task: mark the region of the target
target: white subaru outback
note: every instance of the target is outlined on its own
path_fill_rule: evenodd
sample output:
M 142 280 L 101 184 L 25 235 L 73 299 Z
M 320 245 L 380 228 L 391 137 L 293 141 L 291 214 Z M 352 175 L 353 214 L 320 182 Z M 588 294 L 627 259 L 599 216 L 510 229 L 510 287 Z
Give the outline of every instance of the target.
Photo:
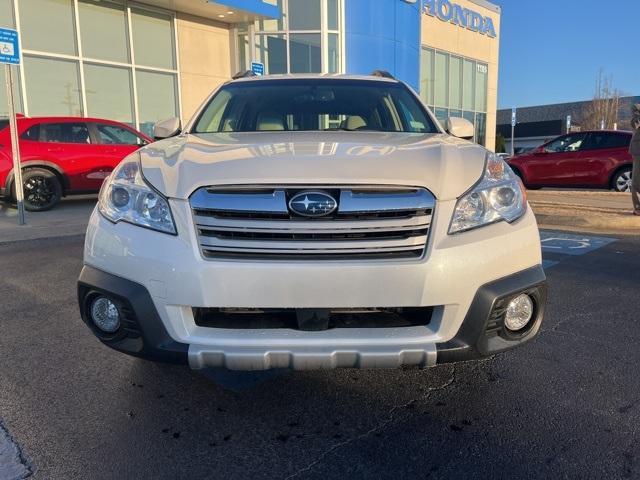
M 311 369 L 343 367 L 422 367 L 483 357 L 513 348 L 532 339 L 540 329 L 546 302 L 546 280 L 543 272 L 538 228 L 521 183 L 500 157 L 467 140 L 474 136 L 473 125 L 460 118 L 449 118 L 445 132 L 409 86 L 387 76 L 277 76 L 236 78 L 217 89 L 183 129 L 176 118 L 156 125 L 156 137 L 165 139 L 149 145 L 124 159 L 105 182 L 87 230 L 83 269 L 77 287 L 82 318 L 100 340 L 118 351 L 154 360 L 186 363 L 196 369 L 215 366 L 244 370 L 278 368 Z

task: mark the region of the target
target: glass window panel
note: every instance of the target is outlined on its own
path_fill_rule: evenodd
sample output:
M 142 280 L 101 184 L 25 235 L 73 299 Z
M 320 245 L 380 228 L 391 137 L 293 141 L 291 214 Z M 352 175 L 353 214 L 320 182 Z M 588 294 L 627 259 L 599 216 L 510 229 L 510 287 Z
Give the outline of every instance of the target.
M 459 117 L 459 118 L 463 117 L 463 114 L 461 110 L 453 110 L 453 109 L 449 111 L 449 117 Z
M 284 5 L 284 0 L 274 0 L 267 3 L 278 6 L 279 10 L 281 14 L 280 18 L 276 19 L 264 19 L 255 21 L 255 27 L 256 31 L 281 31 L 285 30 L 285 26 Z
M 477 73 L 476 78 L 476 97 L 475 101 L 476 111 L 482 112 L 486 112 L 487 108 L 487 89 L 488 85 L 487 83 L 488 69 L 487 65 L 478 63 L 476 70 Z
M 467 119 L 467 120 L 475 126 L 475 114 L 474 112 L 470 112 L 466 111 L 464 112 L 463 113 L 463 118 Z M 477 137 L 477 133 L 476 131 L 474 138 L 476 138 Z
M 285 35 L 256 35 L 256 53 L 255 58 L 265 65 L 265 73 L 270 74 L 287 73 L 287 48 Z
M 421 76 L 420 93 L 423 100 L 429 105 L 433 105 L 434 101 L 434 69 L 433 65 L 434 57 L 434 51 L 430 49 L 422 49 L 421 54 Z
M 140 130 L 149 136 L 153 135 L 153 126 L 160 120 L 178 116 L 176 96 L 176 78 L 174 74 L 157 73 L 153 72 L 137 71 L 136 73 Z
M 127 68 L 123 68 L 85 64 L 84 68 L 87 105 L 87 112 L 90 116 L 114 120 L 133 125 L 134 121 L 131 81 L 131 71 Z
M 448 55 L 436 51 L 435 58 L 435 104 L 439 106 L 448 106 Z
M 243 70 L 249 68 L 249 63 L 248 59 L 250 58 L 249 49 L 249 40 L 247 35 L 243 34 L 238 36 L 238 48 L 239 62 L 238 69 Z
M 162 68 L 171 69 L 175 69 L 174 40 L 174 36 L 171 17 L 167 15 L 141 10 L 132 10 L 131 15 L 135 62 L 138 65 L 144 65 Z
M 449 115 L 448 114 L 448 110 L 445 108 L 435 108 L 434 113 L 439 122 L 444 126 Z
M 48 59 L 25 56 L 24 63 L 26 90 L 28 94 L 28 107 L 30 116 L 50 116 L 54 115 L 67 116 L 82 116 L 81 98 L 79 84 L 78 62 L 72 61 Z
M 340 51 L 339 38 L 338 34 L 328 34 L 328 73 L 336 73 L 340 71 Z
M 23 113 L 22 99 L 20 93 L 20 82 L 19 69 L 12 65 L 13 91 L 13 96 L 15 109 L 17 113 Z M 5 70 L 4 65 L 0 65 L 0 117 L 7 117 L 9 113 L 8 108 L 8 101 L 6 93 L 6 87 Z
M 13 13 L 13 0 L 0 0 L 0 27 L 7 28 L 15 28 L 15 25 Z
M 38 141 L 40 137 L 40 126 L 41 125 L 37 124 L 28 129 L 27 131 L 23 133 L 20 137 L 23 140 L 34 141 Z
M 338 0 L 328 0 L 327 14 L 328 26 L 328 30 L 339 30 L 339 4 Z
M 321 64 L 321 34 L 290 34 L 290 63 L 291 73 L 319 73 L 322 71 Z
M 321 0 L 295 0 L 288 3 L 289 30 L 321 30 Z
M 126 29 L 126 16 L 124 8 L 121 2 L 108 2 L 102 1 L 98 3 L 94 0 L 84 0 L 79 3 L 80 30 L 81 34 L 83 56 L 119 62 L 129 62 L 129 50 Z
M 143 145 L 147 143 L 144 139 L 140 137 L 131 131 L 122 127 L 106 124 L 97 124 L 96 126 L 98 135 L 101 143 L 103 144 L 116 145 Z
M 486 114 L 482 113 L 478 113 L 476 116 L 476 121 L 475 125 L 476 133 L 475 138 L 476 136 L 476 142 L 482 145 L 485 145 L 486 139 Z
M 475 114 L 476 113 L 472 112 L 465 111 L 463 114 L 463 118 L 467 119 L 469 121 L 473 124 L 475 123 Z
M 20 0 L 21 37 L 23 42 L 23 48 L 27 49 L 73 55 L 77 54 L 75 36 L 73 0 Z
M 54 143 L 90 144 L 91 140 L 87 124 L 85 123 L 45 123 L 40 125 L 40 141 Z
M 449 104 L 451 108 L 462 109 L 462 59 L 458 57 L 450 56 L 450 80 L 449 84 L 450 88 L 450 102 Z
M 463 109 L 471 111 L 475 109 L 475 62 L 464 59 L 463 64 Z

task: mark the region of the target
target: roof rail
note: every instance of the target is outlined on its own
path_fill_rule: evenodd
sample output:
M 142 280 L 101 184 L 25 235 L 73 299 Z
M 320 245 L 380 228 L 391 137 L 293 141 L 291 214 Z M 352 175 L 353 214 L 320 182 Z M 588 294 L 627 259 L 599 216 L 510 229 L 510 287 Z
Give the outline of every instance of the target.
M 232 76 L 232 79 L 237 79 L 242 78 L 253 77 L 258 76 L 251 70 L 244 70 L 246 71 L 241 71 Z
M 385 70 L 375 70 L 370 74 L 373 76 L 391 79 L 395 79 L 395 77 L 389 72 Z

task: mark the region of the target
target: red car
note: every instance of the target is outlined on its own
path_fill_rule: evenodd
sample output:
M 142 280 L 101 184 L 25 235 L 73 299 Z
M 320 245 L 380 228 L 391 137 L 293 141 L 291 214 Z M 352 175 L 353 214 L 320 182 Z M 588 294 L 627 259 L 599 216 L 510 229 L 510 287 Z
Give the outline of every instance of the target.
M 507 160 L 513 169 L 521 178 L 528 188 L 553 187 L 580 187 L 613 189 L 617 191 L 629 191 L 631 185 L 632 157 L 628 152 L 632 133 L 624 131 L 609 131 L 603 130 L 572 133 L 561 136 L 529 152 Z
M 25 208 L 30 211 L 42 211 L 50 209 L 57 204 L 62 196 L 83 193 L 96 193 L 100 188 L 104 179 L 123 158 L 134 151 L 152 141 L 149 137 L 122 123 L 102 119 L 69 117 L 41 117 L 35 118 L 19 117 L 17 121 L 23 174 Z M 10 130 L 6 119 L 0 119 L 0 197 L 15 199 L 15 190 L 13 184 L 13 166 L 12 162 Z

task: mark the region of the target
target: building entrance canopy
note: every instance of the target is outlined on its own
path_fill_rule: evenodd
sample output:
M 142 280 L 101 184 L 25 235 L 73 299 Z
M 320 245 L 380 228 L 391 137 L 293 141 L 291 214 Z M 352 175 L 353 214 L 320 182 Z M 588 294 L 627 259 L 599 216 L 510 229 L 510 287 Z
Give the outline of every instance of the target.
M 204 2 L 201 0 L 143 0 L 143 3 L 165 9 L 199 16 L 204 18 L 208 18 L 231 24 L 248 22 L 268 18 L 280 18 L 281 13 L 277 6 L 262 0 L 212 0 Z

